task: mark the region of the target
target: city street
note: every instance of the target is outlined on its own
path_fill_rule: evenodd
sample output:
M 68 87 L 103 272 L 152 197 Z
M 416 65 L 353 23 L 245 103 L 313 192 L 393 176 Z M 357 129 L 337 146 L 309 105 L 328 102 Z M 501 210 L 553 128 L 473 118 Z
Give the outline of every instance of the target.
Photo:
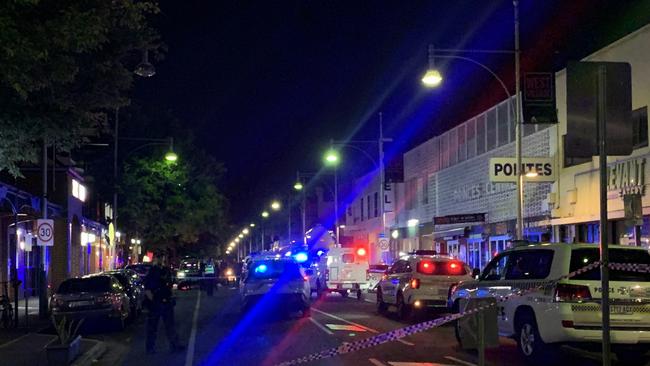
M 410 325 L 376 314 L 373 294 L 368 294 L 364 302 L 351 298 L 343 298 L 337 294 L 332 294 L 314 304 L 311 318 L 301 318 L 296 314 L 290 318 L 266 315 L 243 319 L 239 312 L 237 290 L 221 288 L 211 298 L 196 290 L 177 292 L 176 316 L 179 336 L 188 347 L 186 352 L 169 354 L 162 326 L 159 330 L 156 355 L 145 355 L 145 327 L 144 316 L 123 332 L 88 335 L 106 342 L 107 350 L 95 365 L 121 365 L 272 365 L 385 332 Z M 439 328 L 409 336 L 399 341 L 392 342 L 346 355 L 309 363 L 313 365 L 436 365 L 477 365 L 477 353 L 459 349 L 451 325 Z M 500 348 L 486 351 L 488 365 L 523 365 L 513 341 L 502 339 Z M 600 363 L 596 355 L 576 350 L 563 350 L 571 353 L 575 365 L 596 365 Z

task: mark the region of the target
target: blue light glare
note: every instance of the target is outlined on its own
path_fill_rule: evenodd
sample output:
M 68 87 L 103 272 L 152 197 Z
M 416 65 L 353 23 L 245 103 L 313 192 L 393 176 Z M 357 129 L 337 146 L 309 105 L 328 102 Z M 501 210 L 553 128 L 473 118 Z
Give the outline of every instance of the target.
M 323 250 L 318 250 L 316 254 L 319 256 L 320 256 L 325 253 Z
M 264 264 L 260 264 L 262 265 L 257 266 L 254 271 L 257 273 L 265 273 L 267 270 L 268 269 L 266 265 Z
M 285 253 L 285 257 L 287 257 L 291 256 L 292 252 L 290 251 L 289 251 Z
M 307 254 L 303 252 L 298 252 L 294 257 L 295 260 L 300 263 L 306 262 L 308 260 L 308 256 Z

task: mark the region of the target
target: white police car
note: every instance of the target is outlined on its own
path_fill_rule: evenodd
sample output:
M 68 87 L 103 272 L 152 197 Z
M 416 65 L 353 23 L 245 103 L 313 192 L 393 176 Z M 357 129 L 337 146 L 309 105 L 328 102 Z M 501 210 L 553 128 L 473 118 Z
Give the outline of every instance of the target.
M 274 252 L 267 252 L 253 256 L 247 264 L 245 273 L 240 284 L 240 292 L 243 312 L 249 311 L 255 306 L 259 306 L 264 309 L 274 308 L 286 310 L 301 311 L 303 316 L 310 316 L 310 286 L 303 267 L 292 257 L 286 257 Z
M 566 343 L 576 344 L 597 343 L 602 342 L 601 293 L 600 270 L 597 266 L 589 271 L 555 282 L 559 278 L 599 260 L 599 247 L 593 244 L 537 244 L 518 246 L 497 255 L 486 267 L 477 280 L 462 282 L 451 291 L 450 298 L 454 310 L 458 311 L 460 298 L 485 297 L 497 297 L 498 330 L 500 335 L 517 340 L 519 352 L 529 361 L 552 363 L 557 354 L 555 345 Z M 624 365 L 644 365 L 649 361 L 645 356 L 650 348 L 650 273 L 639 273 L 634 271 L 614 269 L 610 273 L 610 304 L 612 349 Z M 645 248 L 611 245 L 609 254 L 611 263 L 630 263 L 650 270 L 650 253 Z
M 450 286 L 471 278 L 471 270 L 465 263 L 447 256 L 436 255 L 434 251 L 417 251 L 410 255 L 404 256 L 395 262 L 390 268 L 377 286 L 377 309 L 379 313 L 385 313 L 393 304 L 400 318 L 407 318 L 412 312 L 427 309 L 446 309 Z

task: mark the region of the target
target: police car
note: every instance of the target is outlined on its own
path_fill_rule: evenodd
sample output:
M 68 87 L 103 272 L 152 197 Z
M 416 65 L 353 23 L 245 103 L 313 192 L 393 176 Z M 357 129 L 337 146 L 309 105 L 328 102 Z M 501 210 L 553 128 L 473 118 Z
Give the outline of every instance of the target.
M 477 280 L 462 282 L 451 291 L 450 300 L 454 310 L 459 311 L 459 298 L 497 297 L 498 331 L 501 336 L 514 338 L 517 342 L 519 351 L 527 361 L 542 361 L 547 363 L 557 357 L 556 346 L 563 343 L 596 344 L 602 341 L 601 299 L 602 291 L 599 267 L 556 282 L 559 278 L 599 260 L 599 247 L 593 244 L 537 244 L 533 245 L 521 245 L 498 254 L 486 267 Z M 610 304 L 612 349 L 625 365 L 644 365 L 649 361 L 644 356 L 650 348 L 650 273 L 640 273 L 626 270 L 612 269 L 610 273 Z M 631 263 L 650 270 L 650 253 L 645 248 L 613 245 L 609 249 L 610 263 Z
M 246 266 L 246 270 L 240 283 L 240 293 L 243 313 L 255 306 L 260 306 L 264 309 L 275 308 L 297 311 L 301 311 L 304 317 L 310 316 L 310 286 L 303 267 L 296 260 L 296 256 L 300 257 L 300 252 L 294 256 L 285 256 L 275 252 L 267 252 L 251 257 Z
M 393 305 L 401 319 L 408 318 L 413 312 L 428 309 L 446 309 L 450 286 L 472 278 L 470 268 L 465 263 L 447 256 L 437 255 L 435 251 L 427 251 L 421 250 L 402 257 L 393 264 L 377 286 L 377 309 L 379 313 L 385 313 Z

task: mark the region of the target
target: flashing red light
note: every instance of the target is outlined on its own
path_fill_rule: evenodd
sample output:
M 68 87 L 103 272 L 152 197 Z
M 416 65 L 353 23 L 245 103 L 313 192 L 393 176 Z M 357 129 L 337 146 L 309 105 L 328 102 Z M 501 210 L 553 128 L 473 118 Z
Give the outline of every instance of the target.
M 303 278 L 305 282 L 309 281 L 309 277 L 305 275 L 304 277 L 303 275 Z
M 356 252 L 358 256 L 364 256 L 368 253 L 366 253 L 366 249 L 364 248 L 358 248 Z
M 452 274 L 457 274 L 461 272 L 463 268 L 461 264 L 461 263 L 455 261 L 451 261 L 448 263 L 449 273 Z

